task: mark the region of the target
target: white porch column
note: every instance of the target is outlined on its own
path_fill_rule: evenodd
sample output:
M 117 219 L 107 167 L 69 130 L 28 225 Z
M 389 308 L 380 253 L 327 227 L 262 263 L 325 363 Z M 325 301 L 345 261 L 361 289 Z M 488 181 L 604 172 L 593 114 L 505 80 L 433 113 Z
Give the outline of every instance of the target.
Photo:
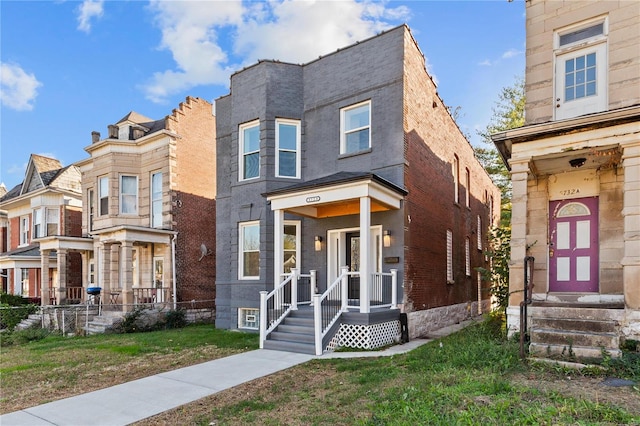
M 273 253 L 274 259 L 274 289 L 281 281 L 280 275 L 283 270 L 283 248 L 284 226 L 284 211 L 279 209 L 274 211 L 274 243 L 273 245 L 274 249 Z
M 640 139 L 632 142 L 622 143 L 623 153 L 624 180 L 623 193 L 624 200 L 622 214 L 624 221 L 624 256 L 621 262 L 623 269 L 623 287 L 625 306 L 629 309 L 640 310 Z
M 51 296 L 49 286 L 49 262 L 50 250 L 41 250 L 41 306 L 49 305 Z
M 371 233 L 370 229 L 371 219 L 371 202 L 369 197 L 360 197 L 360 260 L 360 313 L 370 313 L 370 278 L 371 272 L 370 263 Z
M 123 311 L 133 310 L 133 302 L 134 304 L 132 286 L 133 282 L 132 259 L 132 249 L 133 243 L 130 241 L 123 241 L 121 245 L 121 251 L 120 262 L 122 277 L 121 276 L 122 289 Z

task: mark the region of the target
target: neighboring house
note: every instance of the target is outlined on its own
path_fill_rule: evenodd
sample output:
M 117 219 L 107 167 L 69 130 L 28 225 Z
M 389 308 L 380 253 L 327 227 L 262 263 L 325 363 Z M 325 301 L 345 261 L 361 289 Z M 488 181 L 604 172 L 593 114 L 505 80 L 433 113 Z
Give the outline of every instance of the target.
M 153 120 L 132 111 L 108 129 L 108 136 L 102 140 L 98 132 L 92 132 L 92 144 L 85 148 L 90 157 L 77 163 L 82 173 L 82 194 L 84 209 L 82 220 L 83 242 L 78 242 L 78 247 L 89 245 L 83 256 L 85 268 L 85 287 L 102 287 L 103 304 L 123 305 L 125 311 L 141 303 L 172 303 L 182 306 L 187 301 L 189 307 L 212 307 L 215 300 L 215 199 L 216 189 L 215 160 L 215 119 L 211 103 L 198 98 L 188 97 L 171 114 L 160 120 Z
M 513 186 L 513 201 L 510 281 L 511 300 L 507 313 L 511 333 L 519 328 L 525 257 L 532 256 L 536 259 L 533 274 L 533 304 L 530 309 L 531 353 L 541 356 L 572 353 L 582 357 L 600 357 L 603 348 L 617 356 L 622 339 L 640 340 L 640 9 L 638 2 L 565 1 L 526 1 L 527 56 L 526 61 L 526 121 L 524 127 L 495 134 L 492 138 L 511 171 Z
M 423 336 L 435 328 L 460 321 L 489 307 L 488 285 L 474 268 L 486 266 L 487 231 L 499 218 L 500 195 L 438 95 L 435 84 L 426 71 L 425 60 L 407 26 L 401 26 L 303 65 L 263 60 L 232 75 L 229 95 L 217 99 L 217 237 L 216 326 L 221 328 L 260 329 L 262 346 L 317 353 L 332 345 L 375 347 L 392 342 L 401 333 L 400 312 L 408 314 L 408 331 L 411 337 Z M 316 326 L 305 330 L 293 324 L 312 324 L 314 312 L 308 305 L 317 290 Z M 275 289 L 279 289 L 265 301 L 260 310 L 260 293 Z
M 68 300 L 77 300 L 82 291 L 81 260 L 79 252 L 70 253 L 63 248 L 55 251 L 41 250 L 40 240 L 50 238 L 72 238 L 81 236 L 82 199 L 81 194 L 80 171 L 75 165 L 63 167 L 58 160 L 33 154 L 29 158 L 23 182 L 4 194 L 0 199 L 0 223 L 3 229 L 0 259 L 0 269 L 7 279 L 3 283 L 3 291 L 40 301 L 44 305 L 49 304 L 64 303 Z

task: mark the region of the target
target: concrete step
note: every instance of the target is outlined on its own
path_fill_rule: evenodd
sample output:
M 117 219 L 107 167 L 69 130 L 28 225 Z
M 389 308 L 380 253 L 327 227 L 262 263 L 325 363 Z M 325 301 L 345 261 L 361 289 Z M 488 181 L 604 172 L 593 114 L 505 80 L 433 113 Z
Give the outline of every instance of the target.
M 556 359 L 560 360 L 565 359 L 578 359 L 582 360 L 595 359 L 602 359 L 602 348 L 576 346 L 560 345 L 553 344 L 531 343 L 529 346 L 529 352 L 530 356 L 547 359 Z M 604 350 L 613 358 L 621 357 L 621 350 L 611 348 Z
M 567 330 L 549 329 L 544 329 L 532 328 L 530 331 L 530 337 L 531 343 L 587 347 L 611 349 L 615 349 L 619 348 L 619 341 L 618 336 L 614 333 L 604 333 L 584 332 Z
M 616 322 L 612 320 L 604 320 L 606 321 L 589 319 L 572 319 L 564 318 L 560 319 L 552 318 L 545 318 L 531 317 L 530 326 L 533 329 L 549 329 L 587 332 L 604 333 L 615 333 L 616 329 Z
M 623 319 L 624 315 L 624 309 L 614 309 L 606 307 L 592 307 L 592 304 L 587 307 L 582 307 L 577 304 L 570 306 L 536 306 L 535 304 L 528 307 L 528 311 L 532 319 L 544 318 L 549 319 L 567 319 L 584 320 L 607 321 L 619 321 Z
M 264 348 L 266 349 L 300 353 L 315 355 L 315 344 L 293 342 L 287 341 L 266 340 L 264 343 Z
M 315 337 L 313 333 L 306 334 L 285 332 L 280 330 L 278 327 L 277 331 L 272 332 L 269 336 L 270 340 L 278 341 L 299 342 L 315 344 Z

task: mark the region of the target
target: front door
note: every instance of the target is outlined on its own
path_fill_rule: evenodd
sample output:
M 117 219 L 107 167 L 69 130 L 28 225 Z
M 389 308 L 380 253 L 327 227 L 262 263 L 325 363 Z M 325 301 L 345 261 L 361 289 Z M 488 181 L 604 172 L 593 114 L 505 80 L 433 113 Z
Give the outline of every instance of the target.
M 549 281 L 549 292 L 598 292 L 599 287 L 598 274 L 599 268 L 598 247 L 598 197 L 590 197 L 570 200 L 551 201 L 549 210 L 550 214 Z
M 346 233 L 346 264 L 349 268 L 350 272 L 360 272 L 360 240 L 359 233 Z M 348 282 L 348 299 L 359 299 L 360 287 L 360 280 L 359 276 L 350 276 Z

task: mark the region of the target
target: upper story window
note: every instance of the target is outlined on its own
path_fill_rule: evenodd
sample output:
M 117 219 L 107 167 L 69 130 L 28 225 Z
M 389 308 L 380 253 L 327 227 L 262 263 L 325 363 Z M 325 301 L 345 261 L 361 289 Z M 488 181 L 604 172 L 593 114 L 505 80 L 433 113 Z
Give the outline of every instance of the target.
M 365 150 L 371 148 L 371 101 L 361 103 L 341 109 L 341 141 L 340 154 L 346 154 L 353 153 Z
M 277 152 L 276 163 L 276 177 L 283 177 L 300 178 L 300 121 L 292 120 L 276 119 L 276 148 Z
M 89 208 L 88 209 L 88 227 L 89 231 L 93 231 L 93 222 L 95 211 L 94 191 L 91 189 L 92 190 L 88 190 L 88 196 L 87 194 Z
M 26 216 L 21 216 L 19 221 L 20 223 L 20 235 L 19 242 L 20 246 L 29 244 L 29 217 L 28 215 Z
M 470 207 L 470 172 L 468 168 L 465 168 L 465 203 L 466 207 Z
M 465 275 L 467 276 L 471 276 L 471 270 L 470 249 L 470 239 L 467 237 L 465 240 Z
M 98 214 L 101 216 L 108 214 L 109 184 L 109 180 L 106 176 L 104 177 L 100 177 L 98 181 L 99 210 Z
M 162 186 L 162 172 L 158 172 L 151 175 L 151 227 L 158 228 L 162 227 L 162 193 L 163 195 Z
M 120 214 L 137 214 L 138 210 L 138 180 L 137 176 L 126 176 L 124 175 L 120 177 Z
M 260 238 L 260 231 L 259 222 L 248 222 L 239 224 L 239 279 L 259 279 Z
M 561 29 L 556 31 L 554 40 L 555 58 L 555 119 L 563 119 L 606 110 L 607 106 L 607 38 L 608 28 L 606 16 Z
M 447 256 L 446 260 L 447 260 L 446 266 L 447 280 L 448 283 L 454 283 L 453 264 L 453 235 L 451 230 L 446 230 L 446 250 Z
M 240 158 L 239 161 L 240 165 L 239 169 L 240 171 L 239 180 L 245 180 L 259 177 L 260 171 L 260 136 L 259 121 L 255 121 L 240 126 L 239 131 Z
M 480 252 L 482 249 L 482 219 L 480 215 L 477 215 L 477 248 Z
M 457 203 L 459 202 L 459 160 L 456 154 L 454 157 L 452 166 L 452 170 L 454 185 L 454 202 Z
M 59 235 L 59 208 L 46 208 L 46 235 L 48 236 Z
M 43 222 L 42 213 L 43 209 L 38 208 L 40 209 L 37 209 L 33 210 L 33 216 L 32 214 L 33 220 L 33 238 L 38 238 L 44 236 L 42 224 Z

